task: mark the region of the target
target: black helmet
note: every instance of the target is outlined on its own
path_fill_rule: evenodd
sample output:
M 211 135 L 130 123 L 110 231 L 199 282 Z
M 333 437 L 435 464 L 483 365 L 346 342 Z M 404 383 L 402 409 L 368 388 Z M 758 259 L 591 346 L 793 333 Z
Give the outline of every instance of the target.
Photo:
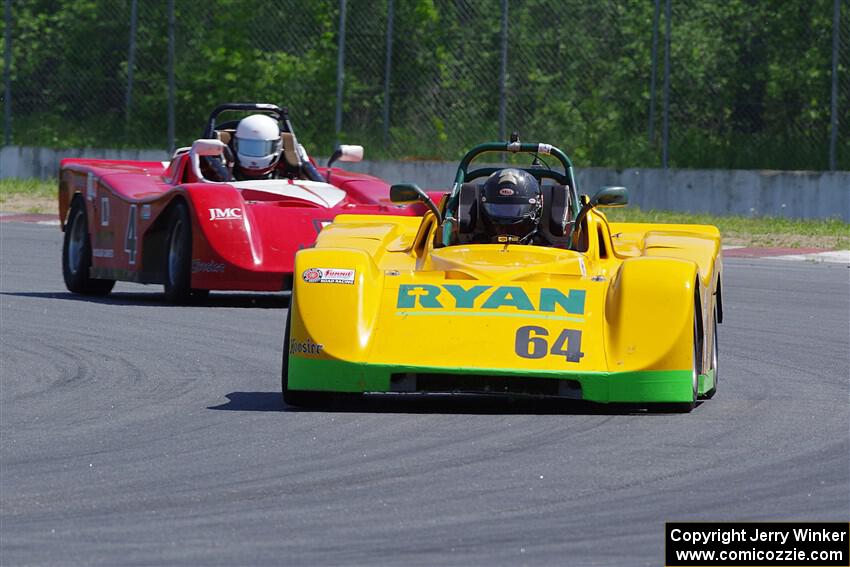
M 542 203 L 542 196 L 539 184 L 533 176 L 525 171 L 513 168 L 508 168 L 493 172 L 485 183 L 481 195 L 481 216 L 487 233 L 494 242 L 523 242 L 536 232 L 541 217 Z

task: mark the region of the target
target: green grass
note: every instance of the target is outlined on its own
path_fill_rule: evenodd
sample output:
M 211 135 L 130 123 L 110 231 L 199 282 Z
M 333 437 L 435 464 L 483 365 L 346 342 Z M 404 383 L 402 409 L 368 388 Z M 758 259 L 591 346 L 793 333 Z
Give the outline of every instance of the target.
M 0 179 L 0 211 L 20 213 L 55 213 L 58 207 L 57 196 L 58 189 L 57 182 L 53 180 L 46 181 L 35 179 Z
M 819 248 L 842 249 L 850 249 L 850 224 L 837 219 L 796 219 L 768 217 L 718 216 L 703 214 L 663 211 L 643 211 L 636 207 L 628 207 L 616 209 L 604 209 L 606 216 L 612 221 L 627 222 L 707 224 L 717 226 L 725 242 L 741 240 L 741 244 L 759 246 L 815 247 Z
M 0 179 L 0 199 L 7 198 L 12 195 L 25 195 L 34 197 L 57 198 L 58 185 L 56 180 L 24 179 Z

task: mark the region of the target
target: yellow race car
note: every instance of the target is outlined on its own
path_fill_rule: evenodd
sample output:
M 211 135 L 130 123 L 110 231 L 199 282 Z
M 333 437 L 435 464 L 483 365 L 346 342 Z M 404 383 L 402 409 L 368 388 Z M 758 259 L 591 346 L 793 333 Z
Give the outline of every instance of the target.
M 551 145 L 513 141 L 484 143 L 469 151 L 459 165 L 452 190 L 437 203 L 415 185 L 394 185 L 390 199 L 399 204 L 421 200 L 430 208 L 423 217 L 341 215 L 321 231 L 314 247 L 296 253 L 295 280 L 285 333 L 282 373 L 282 397 L 287 404 L 306 405 L 362 393 L 449 393 L 568 398 L 603 403 L 621 402 L 674 411 L 691 411 L 700 397 L 710 398 L 717 389 L 717 324 L 722 322 L 721 238 L 714 226 L 609 222 L 600 208 L 626 205 L 629 197 L 624 187 L 603 187 L 591 197 L 579 194 L 571 161 L 563 151 Z M 470 167 L 474 159 L 489 152 L 523 153 L 534 159 L 530 167 Z

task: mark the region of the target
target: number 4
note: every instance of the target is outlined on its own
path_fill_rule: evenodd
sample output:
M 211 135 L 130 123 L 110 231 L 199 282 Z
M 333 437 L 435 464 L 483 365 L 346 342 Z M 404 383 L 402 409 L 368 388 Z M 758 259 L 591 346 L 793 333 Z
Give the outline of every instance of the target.
M 560 355 L 564 356 L 568 362 L 579 362 L 584 355 L 581 351 L 581 331 L 569 329 L 564 329 L 561 333 L 550 351 L 551 355 Z M 566 343 L 567 349 L 563 350 Z
M 127 229 L 125 239 L 124 251 L 128 253 L 128 264 L 136 264 L 137 244 L 137 205 L 134 204 L 129 206 Z

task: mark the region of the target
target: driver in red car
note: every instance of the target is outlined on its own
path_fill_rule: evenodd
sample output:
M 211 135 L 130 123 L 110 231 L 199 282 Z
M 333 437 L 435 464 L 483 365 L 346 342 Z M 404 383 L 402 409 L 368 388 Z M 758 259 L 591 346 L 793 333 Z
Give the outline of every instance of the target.
M 242 119 L 236 128 L 234 144 L 236 159 L 233 174 L 238 180 L 253 179 L 267 179 L 273 177 L 282 153 L 282 144 L 280 130 L 277 122 L 269 116 L 261 114 L 254 114 Z

